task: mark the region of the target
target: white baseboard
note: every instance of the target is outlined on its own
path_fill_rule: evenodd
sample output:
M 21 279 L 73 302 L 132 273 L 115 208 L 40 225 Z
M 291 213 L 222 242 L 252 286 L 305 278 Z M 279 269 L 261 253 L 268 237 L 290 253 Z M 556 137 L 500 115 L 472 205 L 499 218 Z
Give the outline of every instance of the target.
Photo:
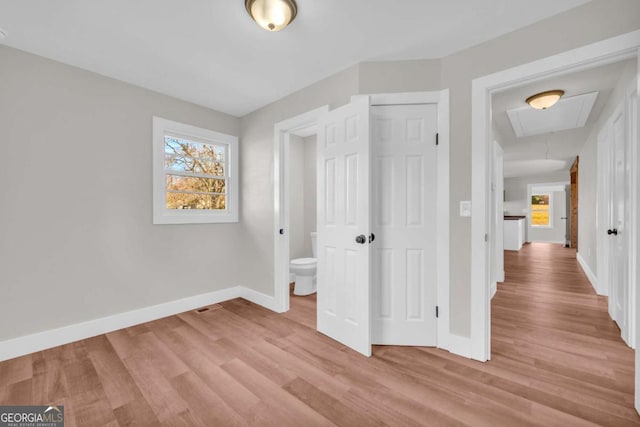
M 282 312 L 277 305 L 275 297 L 264 294 L 249 288 L 241 287 L 240 297 L 245 299 L 251 302 L 262 306 L 268 309 L 277 313 L 281 313 Z
M 73 342 L 174 315 L 205 306 L 237 298 L 242 298 L 276 312 L 279 312 L 275 298 L 248 288 L 239 286 L 225 289 L 126 312 L 63 327 L 11 339 L 0 342 L 0 362 L 39 351 Z M 442 348 L 454 354 L 469 358 L 471 353 L 471 339 L 453 334 L 449 334 Z
M 582 257 L 578 251 L 576 254 L 576 258 L 579 264 L 589 280 L 596 293 L 601 295 L 598 288 L 598 280 L 596 276 L 589 267 L 585 260 Z
M 442 347 L 451 353 L 468 358 L 471 358 L 471 338 L 467 337 L 463 337 L 458 335 L 453 334 L 449 334 L 447 338 L 447 348 Z
M 498 276 L 496 280 L 497 282 L 501 282 L 501 283 L 505 281 L 505 271 L 503 270 L 498 273 Z
M 274 298 L 249 289 L 238 286 L 152 306 L 67 326 L 11 339 L 0 342 L 0 361 L 6 360 L 50 348 L 80 340 L 173 315 L 205 306 L 241 297 L 267 308 L 274 305 L 270 300 Z
M 497 282 L 493 282 L 491 285 L 490 295 L 490 299 L 492 299 L 495 295 L 497 291 Z

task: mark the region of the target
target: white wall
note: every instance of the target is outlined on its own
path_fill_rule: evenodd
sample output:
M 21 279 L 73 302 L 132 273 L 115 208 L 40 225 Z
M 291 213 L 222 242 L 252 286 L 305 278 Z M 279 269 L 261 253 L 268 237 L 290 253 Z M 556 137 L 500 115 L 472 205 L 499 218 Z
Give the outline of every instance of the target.
M 0 155 L 2 162 L 0 173 L 2 208 L 0 212 L 0 341 L 242 284 L 241 242 L 245 236 L 242 224 L 186 225 L 152 225 L 152 116 L 158 116 L 234 135 L 239 135 L 239 119 L 4 46 L 0 46 Z
M 579 195 L 578 252 L 587 266 L 596 277 L 598 273 L 597 264 L 597 191 L 598 150 L 597 143 L 598 135 L 611 115 L 623 100 L 628 89 L 635 83 L 637 64 L 630 64 L 623 71 L 617 85 L 610 96 L 580 153 L 579 176 Z
M 313 256 L 310 233 L 316 230 L 316 156 L 316 135 L 305 138 L 291 135 L 290 144 L 290 233 L 290 257 L 293 259 Z
M 577 252 L 590 270 L 597 278 L 597 247 L 596 234 L 597 202 L 597 137 L 593 132 L 582 148 L 579 155 L 578 184 L 578 247 Z M 594 125 L 594 130 L 598 127 Z
M 290 160 L 289 164 L 290 178 L 290 232 L 289 236 L 290 246 L 290 258 L 295 259 L 310 256 L 305 250 L 305 169 L 305 147 L 303 138 L 291 134 L 290 143 Z
M 440 78 L 441 80 L 441 61 L 437 59 L 427 59 L 423 60 L 394 61 L 374 62 L 367 62 L 359 64 L 359 94 L 393 93 L 398 92 L 427 91 L 435 91 L 441 89 Z
M 11 200 L 0 211 L 0 269 L 3 279 L 0 340 L 233 285 L 242 285 L 273 296 L 274 229 L 273 206 L 273 124 L 322 105 L 340 106 L 356 93 L 450 89 L 451 218 L 450 222 L 451 254 L 451 333 L 470 336 L 470 219 L 457 216 L 459 201 L 471 199 L 471 83 L 472 79 L 640 28 L 640 1 L 618 0 L 613 8 L 609 0 L 594 0 L 582 6 L 439 60 L 405 61 L 394 63 L 367 63 L 352 67 L 249 114 L 240 120 L 164 96 L 4 47 L 0 47 L 0 127 L 3 131 L 3 159 L 7 165 L 2 170 L 4 200 Z M 232 134 L 240 133 L 241 167 L 240 223 L 224 225 L 151 226 L 151 175 L 150 122 L 152 114 Z M 78 162 L 67 171 L 56 166 L 68 163 L 67 150 L 72 149 L 93 163 Z M 52 176 L 61 182 L 60 190 L 43 189 L 43 181 L 50 182 Z M 249 269 L 243 264 L 248 258 L 253 266 Z M 55 316 L 46 312 L 54 305 Z
M 314 135 L 304 139 L 304 194 L 305 192 L 304 204 L 305 226 L 304 225 L 305 244 L 304 249 L 307 256 L 312 256 L 312 249 L 310 233 L 317 231 L 317 189 L 316 184 L 317 178 L 316 174 L 317 168 L 317 137 Z

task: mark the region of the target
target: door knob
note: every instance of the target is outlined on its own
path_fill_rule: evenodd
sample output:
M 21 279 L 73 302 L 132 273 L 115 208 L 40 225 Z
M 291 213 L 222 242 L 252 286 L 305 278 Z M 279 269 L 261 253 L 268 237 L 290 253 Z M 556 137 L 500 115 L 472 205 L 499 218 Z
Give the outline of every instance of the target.
M 609 229 L 608 231 L 607 229 L 607 234 L 610 235 L 616 235 L 617 237 L 618 233 L 617 229 Z
M 367 239 L 366 239 L 365 235 L 360 235 L 356 237 L 355 241 L 359 244 L 365 244 Z
M 369 236 L 369 243 L 372 243 L 375 239 L 375 234 L 371 233 Z

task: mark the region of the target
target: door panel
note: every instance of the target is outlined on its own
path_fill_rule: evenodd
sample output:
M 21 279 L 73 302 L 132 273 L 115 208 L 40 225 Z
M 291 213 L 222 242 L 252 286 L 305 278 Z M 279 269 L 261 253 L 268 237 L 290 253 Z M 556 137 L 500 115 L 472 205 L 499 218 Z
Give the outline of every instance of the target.
M 319 331 L 367 356 L 371 356 L 370 324 L 369 243 L 356 243 L 356 237 L 360 235 L 368 236 L 370 228 L 369 179 L 369 101 L 366 96 L 350 104 L 327 113 L 319 122 L 318 139 L 318 197 L 318 235 L 317 246 L 318 262 L 317 285 L 317 327 Z
M 627 147 L 625 118 L 623 112 L 615 116 L 612 122 L 611 142 L 612 154 L 612 168 L 611 209 L 612 226 L 618 233 L 610 236 L 612 260 L 610 275 L 613 288 L 612 296 L 613 310 L 612 316 L 620 328 L 623 339 L 628 342 L 628 304 L 629 300 L 628 289 L 628 271 L 627 256 L 628 252 L 627 245 L 628 240 L 626 222 L 627 179 L 628 170 L 627 163 Z
M 372 139 L 373 172 L 374 180 L 373 193 L 375 241 L 372 246 L 373 256 L 373 321 L 372 339 L 375 344 L 429 346 L 436 346 L 436 321 L 435 314 L 437 285 L 436 266 L 436 215 L 435 206 L 437 183 L 437 149 L 435 142 L 437 123 L 437 108 L 435 104 L 423 105 L 391 106 L 372 107 L 373 134 Z

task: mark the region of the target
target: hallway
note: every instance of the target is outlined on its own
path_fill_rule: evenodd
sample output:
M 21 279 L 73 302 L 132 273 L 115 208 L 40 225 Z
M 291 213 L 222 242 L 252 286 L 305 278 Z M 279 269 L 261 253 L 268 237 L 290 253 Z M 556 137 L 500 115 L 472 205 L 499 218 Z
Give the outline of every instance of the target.
M 576 251 L 557 244 L 534 243 L 525 245 L 520 251 L 505 251 L 506 282 L 498 284 L 498 290 L 492 302 L 492 360 L 486 365 L 513 373 L 512 380 L 528 384 L 527 398 L 600 424 L 610 423 L 620 425 L 624 422 L 616 416 L 640 424 L 640 419 L 633 409 L 634 385 L 634 352 L 622 341 L 618 327 L 609 317 L 607 311 L 607 298 L 597 295 L 576 260 Z M 546 396 L 543 391 L 558 387 L 556 397 Z

